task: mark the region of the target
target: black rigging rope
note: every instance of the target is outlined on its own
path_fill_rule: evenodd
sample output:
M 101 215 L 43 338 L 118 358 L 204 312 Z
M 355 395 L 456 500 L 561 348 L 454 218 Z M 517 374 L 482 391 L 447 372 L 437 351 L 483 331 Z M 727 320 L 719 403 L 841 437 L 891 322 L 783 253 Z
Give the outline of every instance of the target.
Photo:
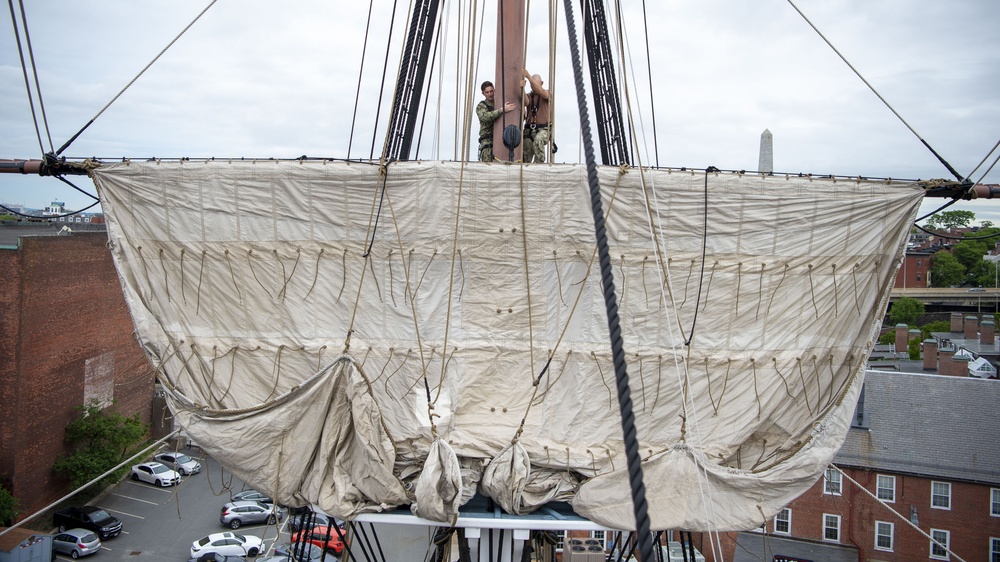
M 374 151 L 378 130 L 378 125 L 385 88 L 385 80 L 387 72 L 389 59 L 389 51 L 391 47 L 392 36 L 395 26 L 395 14 L 397 10 L 398 0 L 394 0 L 393 7 L 390 17 L 390 27 L 387 41 L 386 54 L 384 59 L 380 90 L 376 112 L 374 121 L 372 143 L 369 159 L 374 159 Z
M 659 168 L 658 147 L 658 142 L 656 130 L 655 107 L 655 100 L 653 93 L 652 76 L 651 78 L 652 68 L 650 58 L 650 54 L 648 32 L 648 24 L 646 6 L 645 0 L 642 3 L 643 19 L 647 64 L 647 73 L 649 85 L 651 115 L 653 134 L 653 140 L 655 160 L 655 165 Z
M 349 160 L 351 150 L 357 117 L 357 113 L 360 95 L 360 91 L 364 67 L 365 57 L 370 30 L 373 7 L 374 0 L 370 0 L 367 23 L 361 56 L 361 62 L 359 70 L 359 75 L 357 83 L 356 95 L 352 120 L 351 130 L 349 138 L 349 143 L 347 153 L 347 157 Z M 376 124 L 377 127 L 377 119 Z
M 58 149 L 55 154 L 60 155 L 105 111 L 130 87 L 170 48 L 218 1 L 216 0 L 211 0 L 209 4 L 183 29 L 134 77 L 92 118 L 75 134 Z
M 25 59 L 14 7 L 13 0 L 8 0 L 15 41 L 16 41 L 24 79 L 27 94 L 37 138 L 41 152 L 45 153 L 41 132 L 39 128 L 38 118 L 35 109 L 35 105 L 28 75 L 27 65 Z M 39 107 L 43 115 L 44 122 L 44 106 L 42 102 L 41 93 L 38 87 L 37 71 L 31 51 L 30 42 L 24 11 L 23 3 L 20 3 L 21 11 L 22 25 L 24 28 L 25 40 L 27 44 L 33 73 L 35 77 L 36 88 L 39 98 Z M 50 148 L 52 146 L 51 135 L 49 135 Z M 47 120 L 44 124 L 48 135 Z
M 647 504 L 633 410 L 615 292 L 613 276 L 602 204 L 587 106 L 580 51 L 579 50 L 571 0 L 564 0 L 565 12 L 571 52 L 589 186 L 602 281 L 602 289 L 605 299 L 622 426 L 638 541 L 642 560 L 654 561 L 652 538 Z
M 885 99 L 836 48 L 819 30 L 791 0 L 786 0 L 806 22 L 827 44 L 841 59 L 883 103 L 946 168 L 959 182 L 966 182 L 968 179 L 963 177 L 920 136 L 915 130 Z M 970 183 L 967 191 L 973 186 Z

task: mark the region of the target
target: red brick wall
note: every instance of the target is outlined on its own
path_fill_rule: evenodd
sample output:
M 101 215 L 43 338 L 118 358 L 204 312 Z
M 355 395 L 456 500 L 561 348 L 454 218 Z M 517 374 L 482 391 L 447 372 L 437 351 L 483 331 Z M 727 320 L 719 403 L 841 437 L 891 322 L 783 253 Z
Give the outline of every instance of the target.
M 113 382 L 106 385 L 115 400 L 114 408 L 127 416 L 137 413 L 149 423 L 154 379 L 152 368 L 132 335 L 134 330 L 103 233 L 80 233 L 69 236 L 22 238 L 21 250 L 0 250 L 0 265 L 12 281 L 0 287 L 0 306 L 4 315 L 0 344 L 4 357 L 14 357 L 0 365 L 0 394 L 4 404 L 0 421 L 0 479 L 13 485 L 13 494 L 19 498 L 22 514 L 30 513 L 66 493 L 68 484 L 50 470 L 56 459 L 65 452 L 64 426 L 77 415 L 76 408 L 84 403 L 84 379 L 88 363 L 99 360 L 113 370 Z
M 823 539 L 823 514 L 841 515 L 841 544 L 857 546 L 860 561 L 908 562 L 915 560 L 929 560 L 930 541 L 844 477 L 841 496 L 823 494 L 823 481 L 822 477 L 813 487 L 790 504 L 792 537 L 817 541 Z M 919 528 L 926 532 L 932 528 L 950 531 L 951 550 L 968 562 L 989 562 L 989 537 L 1000 537 L 1000 517 L 990 517 L 991 486 L 951 482 L 951 510 L 930 508 L 931 478 L 896 474 L 896 499 L 890 506 L 909 520 L 911 505 L 916 507 Z M 893 552 L 874 550 L 876 521 L 894 523 Z M 872 492 L 876 493 L 876 472 L 842 467 L 845 473 Z M 722 537 L 724 560 L 732 560 L 735 553 L 736 533 L 726 533 Z M 768 533 L 773 532 L 773 522 L 767 524 Z M 705 550 L 706 560 L 713 560 Z

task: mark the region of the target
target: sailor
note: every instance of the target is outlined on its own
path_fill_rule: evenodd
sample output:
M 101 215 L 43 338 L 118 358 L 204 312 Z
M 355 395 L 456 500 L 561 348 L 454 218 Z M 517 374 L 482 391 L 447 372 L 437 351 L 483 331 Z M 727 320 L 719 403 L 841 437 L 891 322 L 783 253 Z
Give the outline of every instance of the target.
M 493 83 L 485 80 L 480 87 L 485 99 L 479 102 L 476 108 L 476 112 L 480 122 L 479 141 L 479 161 L 491 162 L 494 160 L 493 141 L 493 123 L 500 115 L 515 110 L 517 105 L 512 102 L 506 102 L 502 110 L 494 109 L 494 95 L 495 91 Z
M 530 92 L 524 93 L 525 116 L 523 156 L 523 162 L 544 162 L 550 137 L 550 107 L 551 95 L 543 86 L 543 82 L 538 74 L 531 75 L 528 70 L 523 69 L 522 90 L 527 80 L 531 87 Z

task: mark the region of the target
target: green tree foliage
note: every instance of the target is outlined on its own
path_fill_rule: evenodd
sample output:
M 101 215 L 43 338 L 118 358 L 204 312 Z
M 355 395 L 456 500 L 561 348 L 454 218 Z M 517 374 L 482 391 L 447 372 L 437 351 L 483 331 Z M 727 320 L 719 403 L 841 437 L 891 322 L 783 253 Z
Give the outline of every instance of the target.
M 890 321 L 894 324 L 901 324 L 912 325 L 921 317 L 925 314 L 925 306 L 921 301 L 908 297 L 902 297 L 894 302 L 891 306 L 889 312 Z
M 935 229 L 952 228 L 959 228 L 966 227 L 975 220 L 975 213 L 965 210 L 951 210 L 944 211 L 933 216 L 928 219 L 926 224 L 931 228 Z
M 142 422 L 138 415 L 126 417 L 116 412 L 100 409 L 95 402 L 90 405 L 77 407 L 81 415 L 66 426 L 66 440 L 73 452 L 58 459 L 53 468 L 56 473 L 68 476 L 75 488 L 83 485 L 123 461 L 148 437 L 149 427 Z M 117 475 L 111 475 L 108 480 L 114 479 Z
M 957 260 L 964 266 L 967 271 L 971 270 L 977 265 L 983 261 L 983 256 L 987 253 L 988 249 L 983 240 L 962 240 L 953 247 L 952 253 Z
M 919 360 L 921 357 L 922 341 L 919 339 L 913 339 L 908 342 L 907 350 L 908 352 L 908 356 L 910 360 Z
M 0 486 L 0 525 L 7 526 L 12 525 L 14 520 L 17 516 L 18 500 L 8 491 L 4 488 Z
M 950 332 L 951 326 L 949 321 L 945 320 L 941 321 L 937 321 L 926 324 L 920 327 L 923 340 L 929 339 L 932 332 Z
M 965 268 L 952 254 L 945 250 L 941 250 L 933 255 L 932 259 L 931 274 L 931 280 L 934 287 L 953 287 L 961 284 L 965 277 L 966 272 Z

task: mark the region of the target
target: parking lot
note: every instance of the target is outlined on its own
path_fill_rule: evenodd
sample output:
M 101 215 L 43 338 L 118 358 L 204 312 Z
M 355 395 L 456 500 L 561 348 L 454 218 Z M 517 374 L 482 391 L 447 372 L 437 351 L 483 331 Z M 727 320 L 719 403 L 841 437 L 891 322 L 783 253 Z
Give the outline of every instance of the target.
M 230 495 L 244 489 L 244 484 L 212 459 L 193 449 L 187 452 L 204 466 L 200 473 L 184 477 L 179 485 L 162 489 L 150 484 L 124 479 L 93 503 L 103 508 L 123 521 L 123 531 L 119 536 L 102 542 L 101 552 L 87 559 L 97 562 L 115 560 L 169 561 L 175 562 L 188 560 L 192 542 L 209 534 L 231 530 L 219 522 L 221 507 L 230 500 Z M 236 532 L 247 535 L 256 535 L 264 540 L 265 554 L 277 544 L 288 541 L 288 534 L 283 531 L 288 514 L 277 526 L 245 525 Z M 59 555 L 58 560 L 71 560 L 68 556 Z

